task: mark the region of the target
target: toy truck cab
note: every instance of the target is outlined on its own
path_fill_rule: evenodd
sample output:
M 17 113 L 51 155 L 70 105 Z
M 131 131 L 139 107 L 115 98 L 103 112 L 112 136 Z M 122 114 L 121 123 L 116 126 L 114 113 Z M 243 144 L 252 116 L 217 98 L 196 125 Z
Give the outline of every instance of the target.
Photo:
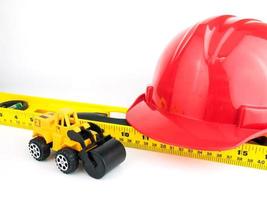
M 61 110 L 58 114 L 57 112 L 56 122 L 58 127 L 64 129 L 77 128 L 82 125 L 83 127 L 88 128 L 89 128 L 89 124 L 87 123 L 82 123 L 78 118 L 78 116 L 76 112 L 67 109 L 63 109 L 65 110 Z

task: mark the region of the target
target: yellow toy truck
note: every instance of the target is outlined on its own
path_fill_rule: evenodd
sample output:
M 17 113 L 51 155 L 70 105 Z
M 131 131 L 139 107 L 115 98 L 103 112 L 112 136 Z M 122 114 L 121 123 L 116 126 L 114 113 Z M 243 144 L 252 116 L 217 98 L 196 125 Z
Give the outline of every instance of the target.
M 77 113 L 68 109 L 63 109 L 56 113 L 52 112 L 44 113 L 34 118 L 33 138 L 29 143 L 29 151 L 33 158 L 39 161 L 43 161 L 49 157 L 51 149 L 56 152 L 55 159 L 56 164 L 60 171 L 64 173 L 69 174 L 73 172 L 78 168 L 79 160 L 81 160 L 86 171 L 90 176 L 98 179 L 104 176 L 108 172 L 125 160 L 126 154 L 124 146 L 121 143 L 110 136 L 104 136 L 103 131 L 100 127 L 95 124 L 82 121 L 78 117 Z

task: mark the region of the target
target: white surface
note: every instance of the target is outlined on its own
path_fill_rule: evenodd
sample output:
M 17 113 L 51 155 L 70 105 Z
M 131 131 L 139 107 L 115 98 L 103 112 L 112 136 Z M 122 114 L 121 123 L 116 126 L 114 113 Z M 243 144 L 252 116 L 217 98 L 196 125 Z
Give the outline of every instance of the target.
M 178 32 L 195 23 L 208 17 L 221 14 L 233 14 L 243 17 L 257 18 L 267 22 L 266 1 L 247 1 L 242 0 L 228 1 L 194 1 L 190 0 L 180 1 L 147 1 L 143 0 L 127 1 L 112 0 L 86 1 L 48 0 L 44 1 L 10 0 L 0 0 L 0 67 L 1 71 L 0 90 L 3 91 L 97 103 L 116 105 L 129 106 L 151 81 L 154 69 L 159 56 L 166 45 Z M 27 148 L 27 143 L 31 136 L 29 131 L 0 126 L 0 183 L 1 199 L 63 199 L 196 199 L 265 199 L 266 182 L 267 176 L 265 171 L 232 166 L 162 154 L 131 149 L 127 149 L 127 161 L 118 168 L 101 180 L 95 180 L 89 177 L 81 170 L 69 177 L 56 170 L 52 157 L 46 162 L 39 163 L 30 158 Z

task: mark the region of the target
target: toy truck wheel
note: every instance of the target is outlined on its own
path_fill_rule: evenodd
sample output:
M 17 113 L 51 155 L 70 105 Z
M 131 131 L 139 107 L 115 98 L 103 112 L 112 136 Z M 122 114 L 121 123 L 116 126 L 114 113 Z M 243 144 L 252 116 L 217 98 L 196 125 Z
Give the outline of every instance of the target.
M 49 144 L 47 144 L 44 138 L 40 137 L 33 138 L 35 139 L 30 140 L 29 145 L 29 149 L 31 156 L 35 159 L 39 161 L 42 161 L 48 158 L 50 154 L 50 148 Z
M 59 150 L 56 154 L 56 156 L 55 161 L 57 166 L 60 171 L 66 174 L 68 174 L 72 173 L 77 169 L 79 164 L 79 160 L 78 153 L 74 150 L 70 148 L 65 148 L 61 150 Z

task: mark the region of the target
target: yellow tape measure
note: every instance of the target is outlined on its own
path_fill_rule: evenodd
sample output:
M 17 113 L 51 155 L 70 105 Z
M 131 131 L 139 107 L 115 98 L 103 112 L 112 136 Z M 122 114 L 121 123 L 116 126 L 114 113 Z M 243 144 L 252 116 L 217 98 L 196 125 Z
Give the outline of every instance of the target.
M 82 103 L 43 98 L 12 94 L 4 93 L 0 93 L 0 102 L 3 102 L 15 100 L 21 100 L 27 102 L 29 106 L 26 110 L 18 110 L 14 107 L 6 108 L 0 108 L 0 124 L 21 128 L 23 128 L 31 130 L 33 126 L 33 118 L 36 116 L 49 111 L 56 112 L 61 108 L 69 108 L 73 109 L 77 112 L 82 112 L 79 116 L 86 121 L 90 121 L 98 125 L 105 130 L 106 133 L 121 141 L 126 147 L 129 147 L 146 150 L 166 153 L 194 158 L 207 160 L 224 163 L 267 170 L 267 146 L 256 144 L 244 144 L 237 148 L 225 151 L 204 151 L 184 148 L 168 145 L 154 140 L 143 135 L 132 127 L 124 120 L 109 118 L 110 114 L 114 112 L 120 113 L 124 113 L 128 110 L 125 108 L 110 106 Z M 95 113 L 91 117 L 83 113 Z

